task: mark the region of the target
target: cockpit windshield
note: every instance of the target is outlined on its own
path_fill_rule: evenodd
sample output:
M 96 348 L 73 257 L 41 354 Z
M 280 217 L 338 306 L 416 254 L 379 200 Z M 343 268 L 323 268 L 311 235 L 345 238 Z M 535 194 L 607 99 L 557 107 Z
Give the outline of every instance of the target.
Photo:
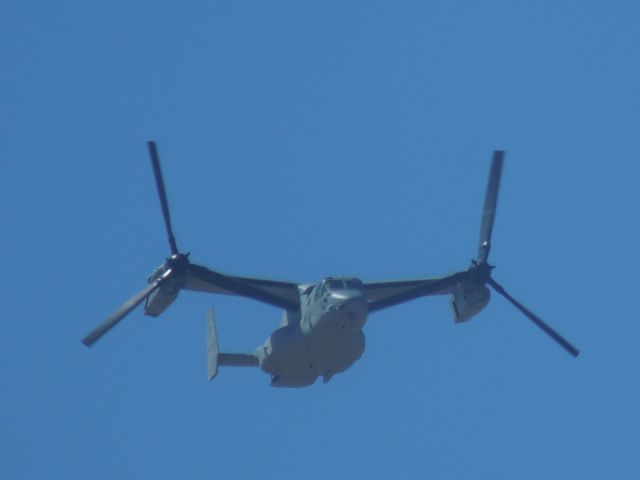
M 343 280 L 341 279 L 330 279 L 326 281 L 327 288 L 334 291 L 343 290 L 345 289 Z
M 360 281 L 352 279 L 345 279 L 345 283 L 347 291 L 348 290 L 359 290 L 363 287 Z
M 327 279 L 325 283 L 328 289 L 333 291 L 350 290 L 361 290 L 362 288 L 361 282 L 357 280 L 353 279 Z

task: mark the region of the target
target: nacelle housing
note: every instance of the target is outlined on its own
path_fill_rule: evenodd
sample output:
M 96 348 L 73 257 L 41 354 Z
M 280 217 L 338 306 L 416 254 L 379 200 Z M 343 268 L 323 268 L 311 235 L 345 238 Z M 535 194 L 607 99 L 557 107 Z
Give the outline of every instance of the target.
M 169 282 L 164 284 L 148 297 L 145 304 L 144 311 L 145 315 L 156 317 L 165 311 L 176 299 L 180 290 L 177 286 L 168 284 Z
M 484 285 L 479 285 L 469 282 L 457 284 L 454 288 L 450 301 L 455 322 L 458 323 L 468 321 L 481 311 L 489 302 L 490 298 L 490 289 Z
M 147 297 L 144 308 L 145 315 L 156 317 L 165 311 L 176 299 L 181 289 L 184 284 L 184 280 L 179 278 L 170 278 L 165 281 L 162 284 L 157 290 Z M 164 272 L 164 266 L 161 266 L 152 273 L 149 278 L 149 284 L 160 278 Z

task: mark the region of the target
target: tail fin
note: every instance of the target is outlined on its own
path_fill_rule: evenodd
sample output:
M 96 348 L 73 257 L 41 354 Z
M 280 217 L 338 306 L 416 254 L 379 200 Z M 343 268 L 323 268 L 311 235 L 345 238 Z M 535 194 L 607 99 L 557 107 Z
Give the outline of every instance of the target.
M 245 354 L 225 354 L 219 353 L 219 347 L 213 309 L 209 309 L 208 314 L 207 358 L 208 362 L 208 377 L 209 381 L 213 380 L 216 376 L 218 372 L 218 366 L 259 367 L 259 360 L 255 355 Z
M 217 334 L 214 317 L 213 309 L 210 308 L 208 312 L 208 326 L 207 349 L 208 371 L 208 380 L 210 381 L 214 379 L 217 374 L 218 370 L 219 344 L 218 346 Z

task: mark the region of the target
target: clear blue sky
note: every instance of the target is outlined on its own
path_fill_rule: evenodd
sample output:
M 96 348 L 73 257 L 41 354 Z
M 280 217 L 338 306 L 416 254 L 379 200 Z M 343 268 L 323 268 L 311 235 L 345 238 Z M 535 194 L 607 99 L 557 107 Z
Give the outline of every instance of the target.
M 0 477 L 8 479 L 57 478 L 261 478 L 636 479 L 640 473 L 640 400 L 638 290 L 640 111 L 640 8 L 637 2 L 308 1 L 58 2 L 7 0 L 0 16 L 0 143 L 3 274 L 0 278 Z M 225 272 L 303 282 L 344 274 L 372 280 L 424 277 L 466 268 L 476 251 L 480 211 L 492 149 L 508 150 L 491 258 L 497 280 L 578 346 L 584 353 L 575 361 L 498 296 L 471 324 L 454 325 L 445 298 L 425 299 L 372 315 L 366 327 L 367 349 L 360 362 L 328 383 L 299 390 L 277 390 L 259 370 L 223 370 L 213 384 L 206 383 L 205 311 L 215 306 L 223 350 L 250 352 L 279 324 L 281 311 L 252 301 L 185 293 L 160 319 L 145 318 L 138 309 L 91 351 L 79 343 L 84 335 L 138 289 L 169 252 L 145 143 L 150 138 L 158 141 L 179 246 L 195 261 Z

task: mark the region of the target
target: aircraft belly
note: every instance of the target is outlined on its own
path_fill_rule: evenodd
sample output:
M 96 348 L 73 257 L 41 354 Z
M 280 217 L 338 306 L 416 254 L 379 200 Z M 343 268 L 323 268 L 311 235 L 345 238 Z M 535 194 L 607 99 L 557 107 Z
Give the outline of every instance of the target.
M 291 332 L 276 332 L 258 354 L 261 359 L 261 369 L 279 379 L 280 385 L 273 382 L 274 386 L 302 386 L 311 384 L 320 376 L 330 377 L 335 374 L 346 370 L 361 357 L 365 347 L 365 338 L 362 330 L 337 329 L 339 330 L 321 330 L 308 335 L 296 335 Z M 284 377 L 291 377 L 291 382 L 287 382 Z M 287 383 L 297 383 L 291 385 Z

